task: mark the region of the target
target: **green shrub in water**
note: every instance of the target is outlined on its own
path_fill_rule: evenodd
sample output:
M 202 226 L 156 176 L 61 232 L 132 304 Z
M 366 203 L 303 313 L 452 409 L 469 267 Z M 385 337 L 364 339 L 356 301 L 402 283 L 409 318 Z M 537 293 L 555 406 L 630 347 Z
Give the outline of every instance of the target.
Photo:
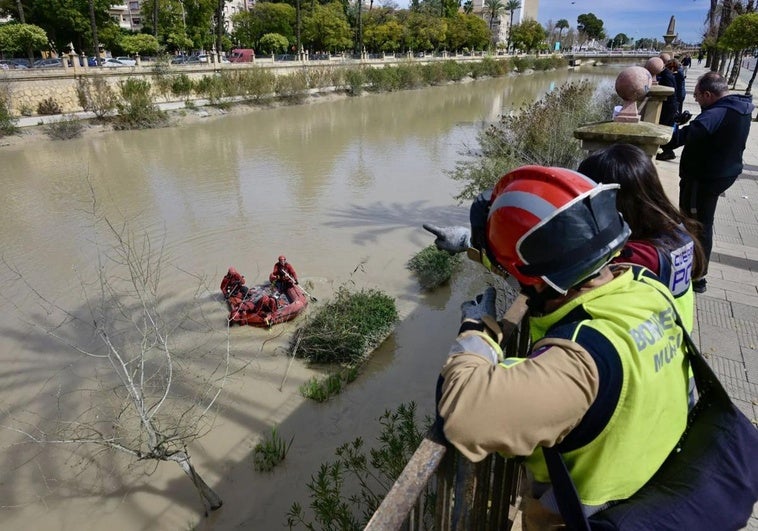
M 412 402 L 408 404 L 402 404 L 394 411 L 387 410 L 379 419 L 382 430 L 378 438 L 379 444 L 378 448 L 369 449 L 367 454 L 362 438 L 341 445 L 335 452 L 336 461 L 323 463 L 307 485 L 310 492 L 309 511 L 299 503 L 294 501 L 287 515 L 287 524 L 291 529 L 300 526 L 313 530 L 317 529 L 349 531 L 363 529 L 421 442 L 432 421 L 427 416 L 425 426 L 420 426 L 416 418 L 416 405 Z M 434 501 L 431 487 L 427 486 L 423 494 L 425 510 L 421 529 L 432 529 Z
M 294 439 L 294 435 L 287 444 L 278 432 L 276 426 L 274 426 L 270 435 L 254 447 L 253 454 L 253 465 L 255 470 L 266 472 L 270 471 L 278 464 L 285 459 Z
M 115 129 L 139 129 L 159 127 L 165 125 L 167 121 L 167 114 L 159 109 L 152 99 L 150 93 L 151 84 L 147 81 L 133 78 L 129 78 L 125 81 L 119 82 L 123 101 L 117 104 L 118 113 L 113 124 Z
M 345 81 L 352 95 L 359 95 L 364 91 L 364 86 L 367 82 L 366 70 L 359 68 L 350 68 L 345 73 Z
M 321 307 L 293 338 L 293 350 L 297 341 L 296 355 L 316 363 L 335 363 L 347 365 L 354 365 L 362 363 L 368 354 L 382 342 L 392 330 L 398 319 L 398 315 L 394 299 L 377 290 L 362 290 L 358 292 L 350 292 L 346 287 L 340 287 L 337 291 L 334 299 Z
M 408 269 L 415 273 L 422 288 L 428 290 L 435 288 L 443 284 L 449 280 L 455 268 L 461 261 L 459 255 L 451 255 L 445 251 L 441 251 L 434 245 L 429 245 L 423 249 L 410 259 L 408 263 Z
M 84 125 L 74 117 L 70 116 L 66 116 L 61 120 L 47 124 L 44 130 L 48 137 L 54 140 L 66 140 L 80 137 L 84 129 Z
M 304 384 L 300 386 L 299 390 L 302 396 L 322 403 L 331 397 L 340 393 L 345 385 L 355 380 L 358 374 L 358 367 L 349 367 L 321 379 L 314 377 Z

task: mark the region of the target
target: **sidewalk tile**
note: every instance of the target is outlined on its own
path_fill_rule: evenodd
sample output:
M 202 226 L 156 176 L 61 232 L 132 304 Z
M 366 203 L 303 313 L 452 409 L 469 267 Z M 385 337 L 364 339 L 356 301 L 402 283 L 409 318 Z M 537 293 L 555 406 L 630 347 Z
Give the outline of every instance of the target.
M 736 331 L 725 328 L 715 326 L 705 323 L 700 323 L 700 349 L 705 356 L 710 357 L 715 355 L 725 357 L 735 361 L 742 362 L 742 356 L 740 350 L 739 339 Z
M 726 292 L 726 299 L 732 302 L 739 302 L 747 305 L 758 306 L 758 294 L 756 294 L 755 288 L 753 285 L 751 293 L 742 293 L 731 291 Z
M 756 286 L 748 282 L 744 282 L 737 280 L 733 280 L 714 278 L 708 277 L 708 289 L 717 288 L 735 292 L 758 296 L 758 290 L 756 290 Z

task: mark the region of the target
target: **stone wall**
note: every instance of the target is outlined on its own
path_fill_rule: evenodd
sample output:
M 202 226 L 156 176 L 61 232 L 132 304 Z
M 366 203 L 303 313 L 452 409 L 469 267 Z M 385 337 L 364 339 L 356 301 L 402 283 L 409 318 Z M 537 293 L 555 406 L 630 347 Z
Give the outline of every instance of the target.
M 35 116 L 40 102 L 50 98 L 55 100 L 63 113 L 79 112 L 83 110 L 79 103 L 77 89 L 80 80 L 89 80 L 99 77 L 104 79 L 116 90 L 120 82 L 133 77 L 149 80 L 153 88 L 157 84 L 153 81 L 157 75 L 154 66 L 149 63 L 143 63 L 139 66 L 113 68 L 75 67 L 0 71 L 0 98 L 6 89 L 10 97 L 10 111 L 13 116 Z M 481 61 L 483 57 L 458 57 L 430 58 L 419 59 L 403 56 L 356 61 L 344 60 L 336 57 L 326 61 L 290 61 L 274 62 L 273 58 L 256 58 L 256 63 L 180 65 L 170 66 L 170 74 L 185 74 L 194 81 L 223 70 L 228 71 L 261 68 L 268 68 L 276 75 L 285 75 L 312 68 L 369 66 L 377 68 L 410 61 L 421 64 L 438 60 Z M 152 94 L 155 102 L 164 103 L 172 101 L 171 97 L 156 93 Z M 183 98 L 173 101 L 184 101 Z

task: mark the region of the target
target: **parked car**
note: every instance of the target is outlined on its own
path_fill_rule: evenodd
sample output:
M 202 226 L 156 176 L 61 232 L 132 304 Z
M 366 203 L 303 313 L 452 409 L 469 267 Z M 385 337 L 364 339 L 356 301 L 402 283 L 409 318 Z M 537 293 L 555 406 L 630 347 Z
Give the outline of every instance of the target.
M 209 56 L 206 54 L 200 54 L 196 55 L 193 55 L 189 57 L 188 57 L 186 62 L 190 64 L 207 63 L 209 62 Z
M 41 68 L 62 67 L 63 65 L 62 60 L 58 58 L 48 58 L 46 59 L 40 59 L 34 62 L 34 68 Z
M 120 56 L 115 58 L 116 60 L 120 61 L 123 65 L 128 66 L 136 66 L 136 60 L 130 57 L 126 56 Z
M 176 56 L 171 60 L 171 64 L 180 65 L 186 64 L 188 61 L 188 57 L 184 56 Z
M 27 68 L 31 68 L 32 66 L 32 62 L 27 58 L 10 58 L 9 60 L 14 62 L 17 64 Z
M 26 69 L 28 67 L 13 60 L 0 60 L 0 69 L 7 70 Z
M 107 68 L 118 67 L 122 67 L 126 66 L 120 61 L 114 58 L 106 58 L 102 60 L 102 65 L 100 65 Z
M 249 48 L 236 48 L 231 50 L 231 53 L 229 58 L 229 62 L 239 63 L 248 62 L 252 62 L 255 57 L 255 53 L 253 49 Z

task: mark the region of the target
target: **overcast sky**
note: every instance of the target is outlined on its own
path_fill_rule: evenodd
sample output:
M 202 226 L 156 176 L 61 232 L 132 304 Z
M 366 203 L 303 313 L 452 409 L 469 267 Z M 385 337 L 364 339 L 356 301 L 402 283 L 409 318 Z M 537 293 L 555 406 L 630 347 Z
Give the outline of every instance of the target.
M 567 20 L 572 28 L 576 27 L 577 17 L 582 14 L 592 13 L 603 21 L 607 36 L 611 38 L 619 33 L 623 33 L 635 39 L 644 38 L 656 38 L 663 41 L 662 36 L 666 33 L 671 15 L 675 17 L 676 23 L 675 30 L 681 40 L 691 43 L 701 42 L 705 19 L 709 6 L 709 0 L 539 0 L 538 21 L 544 25 L 551 19 L 554 23 L 563 18 Z

